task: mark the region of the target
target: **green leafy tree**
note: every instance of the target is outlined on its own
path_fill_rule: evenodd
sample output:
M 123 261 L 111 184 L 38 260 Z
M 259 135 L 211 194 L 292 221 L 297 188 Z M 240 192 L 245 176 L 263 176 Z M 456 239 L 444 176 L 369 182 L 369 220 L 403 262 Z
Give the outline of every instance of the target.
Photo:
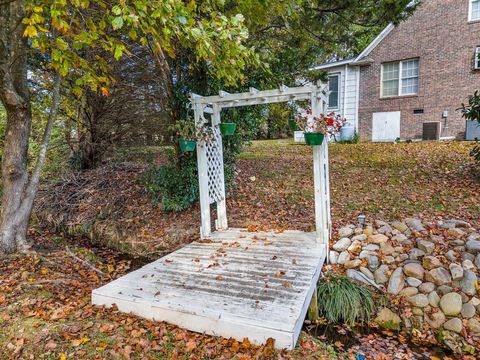
M 109 63 L 100 51 L 93 57 L 88 56 L 94 49 L 100 49 L 118 59 L 127 51 L 125 40 L 139 41 L 143 45 L 151 45 L 153 53 L 158 56 L 162 71 L 169 68 L 162 60 L 167 55 L 174 57 L 175 44 L 180 44 L 194 53 L 197 60 L 208 64 L 208 73 L 231 85 L 243 76 L 241 71 L 258 59 L 252 50 L 243 44 L 248 35 L 241 15 L 227 16 L 216 10 L 217 1 L 213 1 L 199 5 L 194 2 L 173 1 L 116 1 L 108 2 L 100 0 L 19 0 L 0 2 L 0 99 L 7 112 L 6 131 L 2 161 L 2 177 L 3 191 L 0 224 L 0 250 L 7 253 L 28 248 L 26 239 L 27 227 L 53 127 L 56 120 L 61 97 L 62 78 L 73 83 L 72 92 L 80 97 L 85 90 L 100 91 L 107 97 L 112 80 L 109 71 Z M 29 139 L 32 117 L 30 92 L 40 90 L 30 87 L 28 79 L 29 61 L 35 55 L 37 60 L 30 63 L 45 74 L 44 86 L 50 91 L 51 105 L 36 163 L 31 173 L 27 169 Z M 197 17 L 199 12 L 208 16 Z

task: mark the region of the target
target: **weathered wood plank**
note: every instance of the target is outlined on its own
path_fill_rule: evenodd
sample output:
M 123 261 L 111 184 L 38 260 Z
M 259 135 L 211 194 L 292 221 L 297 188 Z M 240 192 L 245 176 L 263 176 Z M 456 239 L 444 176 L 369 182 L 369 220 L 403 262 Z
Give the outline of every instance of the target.
M 288 231 L 280 233 L 253 233 L 240 229 L 231 229 L 212 233 L 207 241 L 194 242 L 160 259 L 93 291 L 92 300 L 93 304 L 110 306 L 115 303 L 121 311 L 130 312 L 146 318 L 170 322 L 194 331 L 240 339 L 247 337 L 254 343 L 263 343 L 270 337 L 276 338 L 276 348 L 291 348 L 295 345 L 326 255 L 325 246 L 315 241 L 315 234 L 296 231 Z

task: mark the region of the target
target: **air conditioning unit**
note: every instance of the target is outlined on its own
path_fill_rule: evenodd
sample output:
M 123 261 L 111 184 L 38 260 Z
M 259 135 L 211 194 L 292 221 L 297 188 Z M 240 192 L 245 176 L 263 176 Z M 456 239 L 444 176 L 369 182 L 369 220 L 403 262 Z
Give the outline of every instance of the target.
M 440 122 L 424 122 L 423 125 L 422 140 L 427 141 L 435 140 L 439 140 L 440 138 L 441 126 Z

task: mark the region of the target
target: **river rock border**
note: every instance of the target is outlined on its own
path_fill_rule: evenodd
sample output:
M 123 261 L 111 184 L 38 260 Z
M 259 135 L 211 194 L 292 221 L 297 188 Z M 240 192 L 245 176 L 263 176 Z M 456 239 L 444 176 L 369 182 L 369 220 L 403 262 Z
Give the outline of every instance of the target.
M 425 222 L 415 218 L 408 218 L 403 221 L 386 222 L 377 220 L 365 226 L 348 225 L 338 229 L 338 238 L 333 244 L 330 253 L 330 269 L 346 273 L 350 277 L 374 287 L 379 291 L 386 293 L 390 306 L 381 310 L 376 319 L 377 323 L 391 329 L 403 328 L 413 333 L 430 334 L 457 353 L 471 353 L 480 350 L 480 297 L 478 279 L 480 268 L 480 232 L 465 221 L 453 219 L 444 221 Z

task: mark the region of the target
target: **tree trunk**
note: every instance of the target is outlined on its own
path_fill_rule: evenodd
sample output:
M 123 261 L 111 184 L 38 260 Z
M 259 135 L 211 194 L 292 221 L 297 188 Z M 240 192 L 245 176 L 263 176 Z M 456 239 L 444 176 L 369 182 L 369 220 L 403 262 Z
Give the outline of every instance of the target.
M 27 246 L 26 239 L 28 224 L 40 178 L 41 170 L 45 161 L 49 141 L 58 110 L 59 103 L 60 75 L 56 74 L 54 82 L 52 104 L 35 168 L 30 178 L 27 168 L 29 139 L 31 124 L 31 108 L 28 88 L 27 69 L 27 56 L 28 46 L 27 39 L 23 36 L 24 28 L 22 20 L 25 16 L 24 1 L 18 1 L 0 3 L 0 98 L 7 112 L 7 120 L 2 161 L 2 184 L 3 188 L 1 213 L 0 218 L 0 252 L 10 253 L 24 250 Z
M 7 120 L 2 163 L 2 183 L 3 187 L 2 208 L 0 219 L 0 250 L 9 253 L 17 251 L 18 211 L 28 179 L 27 164 L 27 154 L 31 120 L 31 113 L 27 82 L 27 40 L 23 36 L 24 26 L 21 22 L 25 15 L 23 0 L 0 4 L 0 98 L 7 112 Z

